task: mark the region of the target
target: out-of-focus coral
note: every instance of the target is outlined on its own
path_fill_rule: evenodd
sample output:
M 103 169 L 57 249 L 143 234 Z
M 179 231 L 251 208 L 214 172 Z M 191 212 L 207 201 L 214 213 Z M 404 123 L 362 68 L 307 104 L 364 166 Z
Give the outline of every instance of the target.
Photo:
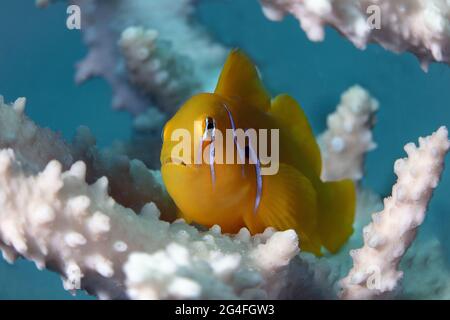
M 401 291 L 399 294 L 400 298 L 407 299 L 429 299 L 450 300 L 450 271 L 443 250 L 445 250 L 439 240 L 431 236 L 427 235 L 427 239 L 422 239 L 415 241 L 402 259 L 400 266 L 403 271 L 403 277 L 401 285 Z
M 324 28 L 329 25 L 335 28 L 352 42 L 357 48 L 364 49 L 368 43 L 375 42 L 387 49 L 396 52 L 408 51 L 416 55 L 421 62 L 423 68 L 426 69 L 429 63 L 435 61 L 450 64 L 450 3 L 445 0 L 319 0 L 260 0 L 265 14 L 270 20 L 281 20 L 285 14 L 291 14 L 299 20 L 302 28 L 306 33 L 309 39 L 313 41 L 323 41 L 325 33 Z
M 39 7 L 45 7 L 49 5 L 52 0 L 36 0 L 36 5 Z
M 133 113 L 137 113 L 146 108 L 151 104 L 148 98 L 146 97 L 129 83 L 121 57 L 117 43 L 119 35 L 123 28 L 120 24 L 125 22 L 115 15 L 120 9 L 120 1 L 73 0 L 69 3 L 80 6 L 81 18 L 81 28 L 84 40 L 89 49 L 87 56 L 77 64 L 77 70 L 75 78 L 77 83 L 81 83 L 92 77 L 102 77 L 111 85 L 113 93 L 113 98 L 112 103 L 115 108 L 125 108 Z
M 159 131 L 168 119 L 167 115 L 155 108 L 148 108 L 145 112 L 141 113 L 134 118 L 133 124 L 133 128 L 135 132 L 141 133 L 145 133 L 151 135 L 160 135 L 159 137 L 161 140 L 161 131 Z
M 199 80 L 194 75 L 194 65 L 188 56 L 181 56 L 171 48 L 171 43 L 160 39 L 157 31 L 153 29 L 145 29 L 141 27 L 129 27 L 123 31 L 119 43 L 131 82 L 145 93 L 153 97 L 153 102 L 157 105 L 169 109 L 168 112 L 173 112 L 174 108 L 178 106 L 194 93 L 203 90 L 202 85 Z
M 329 115 L 327 119 L 327 129 L 319 138 L 319 144 L 321 147 L 323 163 L 322 175 L 322 179 L 326 181 L 331 181 L 349 178 L 357 181 L 361 179 L 363 175 L 363 167 L 365 154 L 376 147 L 372 137 L 372 128 L 374 124 L 374 117 L 375 113 L 378 108 L 378 101 L 370 96 L 366 90 L 359 86 L 355 85 L 343 93 L 339 104 L 335 112 Z
M 347 299 L 369 299 L 386 297 L 397 290 L 399 281 L 404 274 L 398 268 L 401 259 L 415 238 L 417 229 L 424 220 L 427 207 L 434 188 L 438 185 L 444 162 L 444 158 L 450 146 L 447 129 L 443 126 L 430 136 L 419 139 L 419 147 L 411 143 L 404 146 L 409 158 L 397 160 L 393 169 L 398 177 L 397 183 L 393 187 L 392 196 L 385 199 L 383 211 L 373 214 L 373 222 L 364 228 L 364 247 L 350 252 L 355 264 L 347 276 L 342 281 L 343 290 L 341 297 Z
M 82 82 L 93 76 L 99 76 L 105 78 L 113 88 L 113 105 L 118 108 L 125 108 L 134 114 L 138 114 L 152 105 L 171 113 L 177 109 L 178 103 L 192 94 L 193 90 L 206 91 L 212 88 L 225 58 L 226 51 L 221 45 L 214 42 L 192 16 L 193 8 L 193 0 L 116 0 L 112 1 L 90 0 L 70 0 L 69 3 L 80 6 L 81 16 L 81 29 L 89 51 L 85 59 L 78 64 L 76 78 L 77 82 Z

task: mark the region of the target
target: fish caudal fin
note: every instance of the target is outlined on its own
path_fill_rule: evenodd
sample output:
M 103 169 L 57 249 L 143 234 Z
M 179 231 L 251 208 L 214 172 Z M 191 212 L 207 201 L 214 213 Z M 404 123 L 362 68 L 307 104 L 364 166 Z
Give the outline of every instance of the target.
M 320 256 L 321 246 L 319 236 L 317 233 L 317 197 L 316 192 L 309 180 L 299 171 L 293 167 L 286 164 L 280 163 L 279 172 L 274 175 L 267 175 L 263 176 L 263 183 L 261 201 L 259 206 L 256 212 L 249 212 L 244 217 L 245 224 L 250 230 L 252 234 L 263 232 L 265 227 L 271 226 L 280 231 L 290 229 L 294 229 L 299 236 L 300 248 Z
M 319 194 L 319 204 L 320 208 L 318 229 L 322 244 L 326 249 L 332 253 L 336 253 L 347 240 L 353 232 L 353 225 L 355 213 L 356 199 L 356 193 L 353 181 L 349 180 L 343 180 L 334 182 L 326 182 L 322 184 Z
M 241 51 L 236 49 L 231 51 L 223 68 L 217 85 L 215 91 L 215 93 L 223 97 L 239 101 L 242 105 L 246 105 L 257 108 L 263 111 L 267 111 L 270 107 L 270 96 L 266 91 L 259 76 L 256 68 L 250 59 Z

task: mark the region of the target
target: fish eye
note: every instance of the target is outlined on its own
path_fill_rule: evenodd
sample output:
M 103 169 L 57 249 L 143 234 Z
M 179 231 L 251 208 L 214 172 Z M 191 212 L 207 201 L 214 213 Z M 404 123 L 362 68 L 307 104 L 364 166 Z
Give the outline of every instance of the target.
M 215 122 L 213 118 L 209 117 L 208 116 L 205 120 L 205 124 L 206 130 L 210 130 L 215 129 Z

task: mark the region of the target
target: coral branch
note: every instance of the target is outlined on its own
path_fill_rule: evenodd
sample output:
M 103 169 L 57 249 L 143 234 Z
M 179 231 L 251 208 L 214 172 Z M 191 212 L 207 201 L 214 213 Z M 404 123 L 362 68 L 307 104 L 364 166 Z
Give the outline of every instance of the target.
M 294 231 L 276 232 L 268 228 L 263 234 L 252 237 L 246 228 L 233 237 L 222 235 L 218 226 L 204 233 L 181 221 L 170 223 L 160 220 L 160 210 L 152 201 L 156 199 L 164 210 L 164 190 L 158 182 L 157 172 L 151 172 L 139 161 L 97 150 L 93 138 L 86 129 L 80 129 L 72 145 L 68 145 L 48 129 L 39 128 L 24 116 L 25 99 L 18 99 L 11 107 L 0 103 L 0 246 L 6 259 L 11 262 L 19 255 L 35 262 L 38 268 L 49 268 L 63 275 L 65 289 L 83 288 L 101 298 L 132 298 L 136 299 L 159 298 L 275 298 L 284 286 L 288 263 L 298 253 L 298 240 Z M 119 204 L 108 194 L 108 190 L 131 208 L 139 208 L 140 214 Z M 72 160 L 82 158 L 88 163 L 88 176 L 84 162 Z M 98 178 L 93 185 L 86 184 L 85 179 L 93 181 Z M 103 175 L 111 176 L 111 185 Z M 63 164 L 52 158 L 63 160 Z M 71 168 L 62 173 L 64 167 Z
M 322 179 L 326 181 L 338 180 L 348 178 L 358 181 L 362 178 L 363 174 L 364 157 L 367 152 L 375 148 L 376 144 L 373 142 L 371 130 L 374 124 L 374 114 L 378 108 L 378 101 L 371 97 L 369 93 L 359 86 L 355 85 L 342 94 L 340 103 L 337 107 L 336 112 L 328 116 L 327 121 L 328 129 L 319 138 L 319 144 L 321 147 L 323 163 Z
M 5 104 L 2 96 L 0 94 L 0 148 L 14 148 L 17 158 L 27 165 L 27 170 L 36 173 L 42 170 L 47 164 L 51 160 L 55 159 L 62 163 L 63 167 L 67 168 L 73 163 L 73 159 L 70 146 L 63 141 L 60 136 L 47 129 L 40 128 L 27 118 L 24 113 L 26 102 L 26 98 L 18 98 L 11 107 Z
M 325 32 L 323 27 L 328 24 L 335 28 L 352 42 L 356 47 L 364 49 L 368 43 L 375 42 L 387 49 L 396 52 L 410 51 L 418 57 L 421 62 L 422 67 L 426 69 L 429 63 L 435 61 L 450 64 L 450 6 L 447 0 L 341 0 L 337 1 L 329 0 L 260 0 L 265 14 L 270 20 L 281 20 L 285 14 L 291 14 L 300 21 L 301 26 L 311 41 L 323 41 Z
M 95 144 L 95 139 L 86 127 L 80 127 L 72 144 L 67 143 L 57 134 L 48 129 L 39 127 L 25 116 L 24 111 L 26 102 L 25 98 L 20 98 L 11 106 L 4 104 L 2 95 L 0 98 L 0 148 L 14 148 L 15 155 L 27 172 L 35 174 L 43 170 L 50 160 L 58 160 L 62 165 L 63 169 L 68 169 L 76 160 L 83 160 L 87 166 L 86 179 L 90 184 L 105 175 L 110 181 L 109 191 L 119 203 L 138 212 L 147 202 L 155 202 L 160 209 L 164 211 L 163 217 L 169 220 L 173 218 L 174 206 L 162 185 L 159 171 L 148 170 L 140 160 L 131 160 L 120 152 L 122 150 L 98 150 Z
M 153 102 L 157 105 L 167 109 L 168 114 L 173 113 L 174 109 L 196 92 L 203 90 L 201 82 L 194 75 L 194 66 L 190 58 L 176 53 L 173 49 L 170 42 L 161 40 L 157 31 L 153 29 L 144 30 L 142 27 L 130 27 L 124 30 L 119 41 L 120 48 L 126 64 L 129 78 L 132 83 L 143 90 L 147 94 L 152 97 Z
M 211 91 L 225 57 L 226 51 L 220 44 L 214 42 L 207 33 L 195 20 L 192 15 L 194 8 L 192 0 L 116 0 L 112 1 L 92 0 L 68 0 L 80 7 L 82 16 L 81 27 L 85 42 L 89 49 L 87 56 L 77 65 L 76 82 L 83 82 L 92 77 L 99 76 L 105 78 L 113 88 L 113 107 L 124 108 L 137 115 L 152 105 L 170 113 L 177 109 L 179 100 L 187 97 L 195 89 L 201 91 Z M 131 32 L 141 30 L 157 30 L 159 40 L 155 43 L 151 32 Z M 41 5 L 48 4 L 48 1 L 37 1 Z M 138 27 L 124 31 L 133 25 Z M 175 89 L 177 94 L 173 95 Z
M 49 268 L 63 274 L 65 288 L 70 290 L 83 288 L 101 298 L 197 298 L 276 297 L 285 275 L 283 270 L 299 249 L 295 231 L 275 232 L 268 230 L 262 235 L 251 237 L 245 228 L 233 238 L 222 235 L 216 226 L 208 232 L 200 232 L 181 221 L 171 224 L 159 220 L 159 211 L 153 203 L 145 205 L 140 215 L 117 204 L 107 193 L 108 179 L 100 178 L 93 186 L 85 183 L 85 166 L 83 162 L 74 163 L 70 170 L 62 173 L 60 162 L 51 161 L 44 171 L 35 176 L 26 176 L 12 149 L 1 149 L 0 154 L 0 238 L 5 258 L 10 262 L 19 255 L 35 262 L 38 268 Z
M 104 176 L 108 177 L 109 181 L 109 193 L 116 201 L 123 205 L 136 211 L 140 211 L 145 204 L 149 202 L 154 202 L 162 212 L 162 218 L 165 220 L 173 220 L 175 215 L 175 206 L 162 184 L 162 180 L 159 171 L 154 170 L 150 170 L 139 160 L 135 159 L 131 160 L 124 154 L 120 148 L 98 150 L 95 144 L 95 139 L 88 128 L 84 127 L 79 127 L 71 145 L 73 158 L 85 162 L 87 167 L 87 182 L 91 183 Z
M 398 268 L 401 259 L 415 238 L 418 226 L 423 222 L 428 204 L 432 195 L 433 190 L 438 184 L 444 164 L 444 158 L 450 146 L 447 129 L 441 126 L 438 131 L 427 137 L 419 139 L 419 148 L 411 143 L 404 146 L 409 158 L 397 160 L 394 167 L 395 172 L 398 177 L 397 183 L 393 187 L 392 196 L 384 200 L 384 211 L 373 214 L 373 222 L 364 228 L 364 246 L 360 249 L 351 252 L 354 264 L 348 275 L 342 281 L 343 292 L 341 296 L 345 299 L 372 299 L 385 297 L 398 288 L 398 284 L 403 274 Z
M 0 247 L 6 260 L 13 261 L 18 255 L 34 261 L 39 268 L 48 268 L 62 274 L 66 290 L 82 288 L 101 298 L 130 298 L 134 299 L 179 298 L 336 298 L 336 280 L 345 275 L 351 261 L 346 252 L 351 248 L 360 246 L 362 241 L 357 235 L 353 236 L 340 254 L 318 258 L 305 254 L 298 255 L 297 237 L 293 231 L 277 232 L 269 228 L 263 234 L 252 237 L 244 227 L 236 236 L 223 235 L 217 226 L 205 232 L 180 221 L 169 223 L 173 203 L 169 202 L 157 171 L 148 170 L 139 160 L 130 160 L 117 148 L 98 150 L 94 138 L 87 128 L 80 127 L 72 144 L 65 143 L 57 134 L 37 126 L 24 115 L 25 99 L 20 98 L 11 107 L 0 102 Z M 399 179 L 393 190 L 393 197 L 385 201 L 384 213 L 374 215 L 374 222 L 364 230 L 364 247 L 353 254 L 354 268 L 342 282 L 344 290 L 341 298 L 381 298 L 399 288 L 398 281 L 401 275 L 397 270 L 401 257 L 414 239 L 416 227 L 422 222 L 432 190 L 438 183 L 445 153 L 449 147 L 446 128 L 442 128 L 430 137 L 421 139 L 419 148 L 406 147 L 410 159 L 397 161 L 395 169 Z M 362 157 L 372 143 L 370 132 L 371 120 L 377 104 L 363 89 L 355 87 L 345 94 L 330 127 L 321 140 L 330 142 L 335 136 L 343 136 L 346 143 L 352 143 L 357 147 L 345 157 L 339 153 L 331 157 L 343 156 L 339 161 L 355 163 L 361 173 Z M 424 272 L 428 258 L 439 262 L 436 270 L 442 271 L 439 277 L 429 273 L 423 279 L 434 288 L 433 297 L 444 298 L 449 294 L 439 282 L 450 279 L 434 245 L 433 250 L 421 249 L 420 256 L 405 259 L 403 264 L 410 273 Z M 359 189 L 356 230 L 366 223 L 366 213 L 378 210 L 378 198 Z M 162 117 L 149 111 L 138 118 L 140 130 L 152 130 Z M 407 272 L 404 297 L 428 297 L 431 293 L 414 285 Z M 340 174 L 358 178 L 348 165 Z

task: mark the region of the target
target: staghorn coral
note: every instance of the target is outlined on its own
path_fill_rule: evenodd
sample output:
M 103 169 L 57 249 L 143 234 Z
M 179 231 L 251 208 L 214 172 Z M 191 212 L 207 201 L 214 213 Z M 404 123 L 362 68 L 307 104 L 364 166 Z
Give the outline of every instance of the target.
M 396 52 L 402 52 L 409 51 L 418 57 L 423 68 L 427 69 L 429 63 L 435 61 L 450 64 L 450 6 L 447 0 L 398 0 L 394 1 L 386 0 L 260 0 L 265 14 L 270 20 L 281 20 L 285 14 L 292 14 L 300 23 L 302 28 L 306 33 L 309 39 L 313 41 L 323 41 L 325 32 L 323 28 L 327 25 L 334 27 L 360 49 L 364 49 L 368 43 L 377 43 L 389 50 Z M 379 14 L 379 24 L 372 18 Z
M 423 222 L 428 204 L 432 195 L 433 189 L 437 187 L 443 167 L 444 158 L 450 146 L 447 129 L 442 127 L 430 136 L 419 139 L 419 148 L 412 143 L 404 146 L 409 158 L 397 160 L 394 167 L 395 172 L 398 177 L 397 183 L 393 186 L 392 196 L 385 199 L 383 211 L 373 214 L 373 222 L 364 228 L 364 246 L 360 249 L 351 252 L 354 264 L 347 276 L 342 281 L 343 290 L 341 297 L 345 299 L 370 299 L 386 297 L 398 289 L 398 283 L 404 274 L 398 268 L 401 259 L 414 239 L 419 225 Z
M 319 136 L 318 140 L 321 147 L 323 163 L 322 178 L 325 181 L 330 181 L 348 178 L 358 181 L 363 177 L 363 169 L 364 157 L 367 152 L 377 147 L 372 138 L 372 128 L 374 124 L 374 117 L 378 107 L 378 101 L 370 96 L 366 90 L 356 84 L 343 93 L 339 104 L 336 109 L 335 113 L 330 114 L 327 119 L 327 130 Z

